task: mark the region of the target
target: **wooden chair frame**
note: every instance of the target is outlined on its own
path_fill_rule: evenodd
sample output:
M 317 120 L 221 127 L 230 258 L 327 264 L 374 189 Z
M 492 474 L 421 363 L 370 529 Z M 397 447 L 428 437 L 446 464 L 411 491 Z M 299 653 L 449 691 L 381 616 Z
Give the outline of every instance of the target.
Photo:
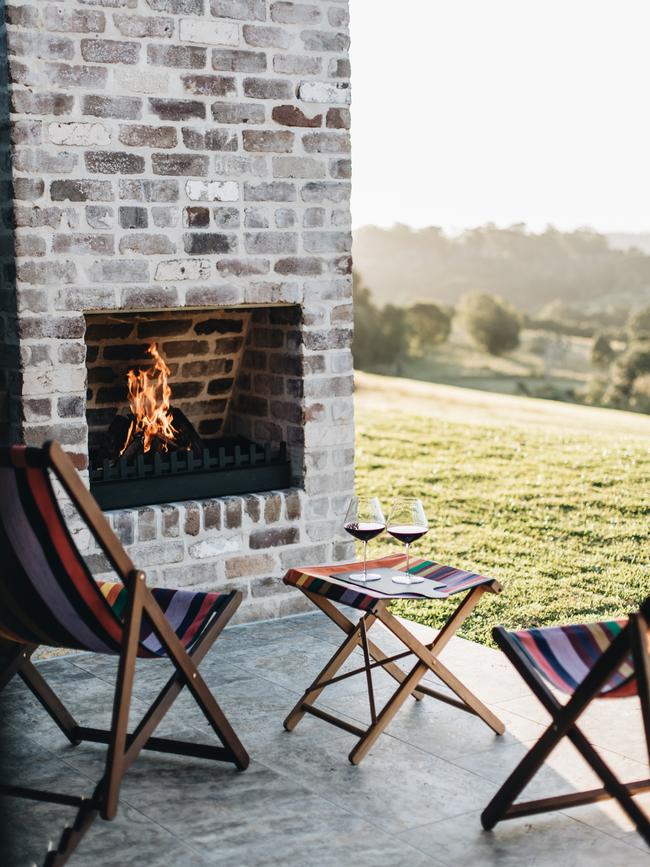
M 608 680 L 617 670 L 628 654 L 632 651 L 648 754 L 650 761 L 650 662 L 648 652 L 648 612 L 643 610 L 631 615 L 628 624 L 605 651 L 565 705 L 561 704 L 521 650 L 503 628 L 497 628 L 492 632 L 496 642 L 552 718 L 551 723 L 536 743 L 520 762 L 495 795 L 481 815 L 483 828 L 490 831 L 499 821 L 593 803 L 612 798 L 616 800 L 634 824 L 646 843 L 650 844 L 650 819 L 634 801 L 633 796 L 650 788 L 650 778 L 627 783 L 621 783 L 575 723 Z M 551 752 L 567 736 L 604 784 L 601 788 L 516 803 L 516 799 L 542 766 Z
M 124 775 L 143 749 L 234 763 L 239 770 L 244 770 L 250 761 L 248 755 L 198 670 L 198 666 L 241 603 L 241 593 L 237 592 L 221 611 L 215 614 L 190 652 L 186 650 L 169 623 L 146 583 L 144 572 L 137 570 L 97 504 L 82 482 L 70 460 L 57 443 L 46 445 L 50 466 L 94 535 L 129 594 L 124 616 L 124 626 L 113 703 L 110 729 L 97 729 L 79 725 L 30 660 L 38 645 L 11 645 L 0 672 L 0 691 L 16 676 L 20 677 L 74 747 L 84 741 L 106 744 L 108 748 L 104 775 L 89 798 L 10 785 L 0 785 L 0 794 L 77 807 L 77 814 L 73 825 L 65 829 L 56 849 L 49 852 L 43 867 L 58 867 L 66 862 L 98 814 L 105 820 L 113 820 L 117 811 L 120 787 Z M 149 617 L 154 632 L 165 649 L 175 670 L 132 733 L 128 733 L 128 719 L 132 696 L 141 622 L 144 615 Z M 186 685 L 223 746 L 156 737 L 152 734 Z
M 425 695 L 442 701 L 481 718 L 497 734 L 504 734 L 505 726 L 439 659 L 441 652 L 476 606 L 485 592 L 500 592 L 499 582 L 493 581 L 472 588 L 465 596 L 432 642 L 423 645 L 408 629 L 405 624 L 388 610 L 389 600 L 378 600 L 355 624 L 327 598 L 304 589 L 298 588 L 345 633 L 346 637 L 284 721 L 286 731 L 292 731 L 306 712 L 357 736 L 359 740 L 349 754 L 351 764 L 359 764 L 410 695 L 416 700 L 421 700 Z M 367 729 L 363 729 L 315 706 L 314 702 L 327 686 L 358 674 L 365 674 L 366 678 L 371 721 Z M 371 671 L 380 666 L 398 683 L 398 687 L 381 710 L 377 713 Z M 367 637 L 374 623 L 382 623 L 407 649 L 389 657 Z M 365 659 L 362 667 L 337 675 L 340 668 L 359 645 Z M 432 673 L 454 693 L 456 698 L 421 684 L 421 680 L 428 672 Z M 411 655 L 416 656 L 415 664 L 406 673 L 395 662 Z

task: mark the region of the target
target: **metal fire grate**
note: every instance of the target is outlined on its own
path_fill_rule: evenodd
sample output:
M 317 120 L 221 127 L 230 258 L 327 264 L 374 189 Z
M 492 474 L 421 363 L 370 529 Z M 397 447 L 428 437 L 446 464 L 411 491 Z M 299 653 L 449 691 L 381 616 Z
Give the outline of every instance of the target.
M 121 458 L 115 461 L 90 462 L 90 490 L 102 509 L 114 509 L 201 498 L 259 492 L 288 487 L 291 482 L 291 471 L 285 442 L 274 448 L 269 444 L 261 446 L 241 438 L 234 440 L 221 440 L 207 443 L 200 458 L 187 451 L 173 451 L 148 455 L 140 454 L 133 458 Z

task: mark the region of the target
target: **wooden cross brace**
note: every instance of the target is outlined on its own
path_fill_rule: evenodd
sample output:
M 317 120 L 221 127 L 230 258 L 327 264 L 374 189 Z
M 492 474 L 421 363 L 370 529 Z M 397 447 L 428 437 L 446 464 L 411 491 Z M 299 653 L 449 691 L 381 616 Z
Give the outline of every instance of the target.
M 388 600 L 378 600 L 355 624 L 328 599 L 307 590 L 301 591 L 346 634 L 345 639 L 285 719 L 284 728 L 292 731 L 307 712 L 360 738 L 349 754 L 349 761 L 355 765 L 360 763 L 409 696 L 419 701 L 425 696 L 432 697 L 479 717 L 497 734 L 504 734 L 505 726 L 439 659 L 441 652 L 476 606 L 490 585 L 481 585 L 470 589 L 432 642 L 424 645 L 411 633 L 405 624 L 388 610 Z M 365 730 L 315 706 L 315 702 L 326 687 L 360 673 L 366 674 L 371 722 Z M 398 683 L 398 687 L 381 710 L 377 714 L 372 679 L 372 670 L 380 666 Z M 386 655 L 367 635 L 376 622 L 382 623 L 407 649 L 391 656 Z M 359 645 L 363 649 L 364 665 L 342 674 L 336 674 Z M 432 672 L 457 698 L 420 684 L 427 672 Z M 395 662 L 412 654 L 417 659 L 409 671 L 402 670 Z

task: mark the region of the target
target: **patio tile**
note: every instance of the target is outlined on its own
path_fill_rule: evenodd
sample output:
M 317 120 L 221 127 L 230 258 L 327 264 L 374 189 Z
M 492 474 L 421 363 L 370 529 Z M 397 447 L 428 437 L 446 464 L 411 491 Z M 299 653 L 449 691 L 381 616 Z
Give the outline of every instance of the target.
M 633 824 L 617 802 L 611 800 L 563 811 L 565 815 L 605 833 L 641 850 L 650 857 L 650 847 L 637 832 Z M 650 816 L 650 791 L 636 796 L 634 801 Z
M 648 760 L 648 748 L 644 737 L 639 703 L 635 700 L 617 699 L 608 699 L 592 703 L 578 721 L 578 725 L 593 745 L 606 749 L 611 752 L 626 756 L 642 763 Z M 551 720 L 549 715 L 532 695 L 498 703 L 498 708 L 529 720 L 535 720 L 546 727 Z M 616 725 L 611 724 L 616 719 Z
M 499 737 L 478 717 L 430 697 L 426 697 L 421 701 L 408 700 L 387 728 L 386 733 L 404 742 L 414 744 L 420 749 L 444 759 L 452 760 L 478 752 L 489 750 L 501 755 L 507 746 L 537 738 L 543 731 L 543 726 L 535 722 L 505 711 L 499 705 L 487 705 L 506 725 L 506 733 Z M 333 698 L 325 691 L 318 703 L 337 712 L 343 712 L 365 724 L 369 723 L 368 701 L 364 695 Z M 392 694 L 394 687 L 378 691 L 376 698 L 379 708 Z
M 525 799 L 529 798 L 551 796 L 579 789 L 588 789 L 601 786 L 601 782 L 572 744 L 565 738 L 552 752 L 543 766 L 526 788 L 522 796 Z M 457 764 L 497 784 L 501 784 L 523 756 L 536 741 L 532 741 L 510 745 L 500 752 L 488 751 L 458 758 Z M 648 765 L 620 755 L 599 748 L 599 753 L 620 779 L 642 779 L 648 777 Z
M 138 809 L 123 800 L 117 818 L 109 823 L 97 819 L 88 834 L 81 843 L 72 863 L 78 867 L 96 867 L 101 864 L 145 864 L 150 867 L 203 867 L 210 863 L 204 855 L 185 843 L 181 836 L 173 833 L 148 818 Z
M 8 811 L 14 820 L 12 827 L 16 832 L 11 834 L 8 839 L 0 839 L 0 863 L 5 867 L 26 867 L 35 864 L 41 864 L 48 850 L 48 844 L 58 839 L 64 827 L 74 816 L 74 810 L 63 806 L 28 801 L 23 799 L 5 798 L 1 806 Z
M 648 864 L 647 855 L 638 849 L 559 813 L 512 820 L 501 823 L 491 832 L 483 831 L 480 824 L 480 813 L 476 812 L 420 827 L 402 834 L 400 838 L 426 852 L 432 852 L 446 864 L 467 867 L 609 867 L 612 863 L 633 867 L 643 867 Z
M 141 863 L 151 867 L 203 867 L 208 863 L 201 854 L 184 844 L 179 838 L 146 817 L 123 800 L 116 819 L 109 823 L 97 818 L 72 857 L 71 863 L 77 867 L 115 866 Z M 48 849 L 48 843 L 56 844 L 64 827 L 74 821 L 75 811 L 71 808 L 33 802 L 12 800 L 19 827 L 29 829 L 29 833 L 22 833 L 11 840 L 5 858 L 2 862 L 3 867 L 23 867 L 41 863 Z
M 376 823 L 386 830 L 394 832 L 445 816 L 455 815 L 473 809 L 487 801 L 491 788 L 488 782 L 463 769 L 386 735 L 380 739 L 360 767 L 350 765 L 347 756 L 356 739 L 321 723 L 323 736 L 299 740 L 294 733 L 270 746 L 261 760 L 281 773 L 299 780 L 312 791 L 357 815 Z
M 124 790 L 124 798 L 131 801 L 138 799 L 139 809 L 152 820 L 179 835 L 211 864 L 227 865 L 304 864 L 340 865 L 345 863 L 352 846 L 361 848 L 372 865 L 393 865 L 406 855 L 404 845 L 373 825 L 330 803 L 295 781 L 255 761 L 243 775 L 226 769 L 207 780 L 198 761 L 190 771 L 186 762 L 167 757 L 156 759 L 152 775 L 163 784 L 155 786 L 142 774 L 132 774 Z M 437 861 L 409 848 L 408 863 L 419 865 L 438 865 Z M 170 784 L 176 780 L 173 799 L 169 797 Z
M 339 644 L 343 635 L 342 631 L 327 617 L 319 613 L 314 612 L 286 618 L 286 622 L 289 627 L 300 634 L 308 634 L 313 637 L 326 641 L 334 645 Z M 354 620 L 356 613 L 348 609 L 342 609 L 348 618 Z
M 290 864 L 300 867 L 341 867 L 357 861 L 376 867 L 395 867 L 402 864 L 411 867 L 444 867 L 443 863 L 427 853 L 419 851 L 407 842 L 385 833 L 369 823 L 313 796 L 291 806 L 291 812 L 285 816 L 276 816 L 263 824 L 257 823 L 254 829 L 247 825 L 219 843 L 219 851 L 210 862 L 225 867 L 265 867 L 269 865 Z

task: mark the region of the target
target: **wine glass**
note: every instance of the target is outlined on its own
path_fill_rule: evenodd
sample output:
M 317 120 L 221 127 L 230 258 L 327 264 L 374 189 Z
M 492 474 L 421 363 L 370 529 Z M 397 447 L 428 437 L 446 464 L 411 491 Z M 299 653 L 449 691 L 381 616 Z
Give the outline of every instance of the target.
M 371 581 L 380 579 L 381 575 L 367 571 L 367 542 L 379 535 L 386 527 L 386 522 L 379 501 L 376 497 L 362 497 L 352 496 L 344 520 L 344 529 L 355 538 L 363 542 L 364 548 L 364 572 L 352 573 L 348 576 L 357 581 Z
M 423 578 L 409 573 L 410 557 L 410 547 L 411 543 L 422 537 L 429 530 L 428 523 L 421 501 L 415 498 L 396 499 L 391 506 L 387 527 L 388 532 L 396 539 L 406 545 L 406 568 L 404 573 L 397 575 L 392 578 L 395 583 L 404 584 L 414 584 L 423 582 Z

